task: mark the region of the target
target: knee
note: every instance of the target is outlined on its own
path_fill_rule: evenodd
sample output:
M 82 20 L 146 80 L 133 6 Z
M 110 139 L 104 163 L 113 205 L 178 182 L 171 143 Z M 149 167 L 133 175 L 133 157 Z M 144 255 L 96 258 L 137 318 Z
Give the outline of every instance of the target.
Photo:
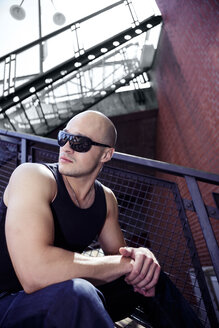
M 84 279 L 78 278 L 62 282 L 52 285 L 48 287 L 49 292 L 53 298 L 57 298 L 56 297 L 60 300 L 60 296 L 62 295 L 64 297 L 68 296 L 69 299 L 74 298 L 80 299 L 81 298 L 86 298 L 93 294 L 96 290 L 96 288 L 90 283 Z
M 89 282 L 84 279 L 78 278 L 74 278 L 76 279 L 66 281 L 52 285 L 49 288 L 48 286 L 49 292 L 48 306 L 53 308 L 52 312 L 56 312 L 54 309 L 58 309 L 59 312 L 62 307 L 63 311 L 67 308 L 77 309 L 83 309 L 89 311 L 95 311 L 104 309 L 105 302 L 104 297 L 101 292 L 97 289 Z M 44 306 L 46 306 L 46 302 L 44 302 Z
M 80 278 L 76 278 L 74 279 L 58 283 L 53 285 L 49 287 L 50 288 L 52 293 L 53 300 L 54 302 L 56 298 L 60 303 L 64 299 L 69 301 L 70 302 L 77 300 L 77 302 L 81 302 L 84 300 L 87 302 L 96 300 L 94 299 L 99 297 L 102 301 L 102 295 L 91 283 L 84 279 Z
M 95 303 L 97 299 L 99 302 L 100 298 L 103 302 L 103 296 L 91 283 L 84 279 L 78 278 L 72 280 L 72 288 L 73 296 L 77 298 L 77 300 L 84 301 L 89 303 Z
M 75 327 L 81 328 L 84 327 L 112 327 L 114 326 L 108 314 L 105 309 L 103 302 L 103 296 L 92 284 L 85 280 L 80 278 L 75 279 L 71 280 L 61 283 L 56 286 L 55 299 L 49 312 L 48 320 L 49 324 L 48 327 L 53 327 L 54 319 L 56 322 L 59 317 L 62 324 L 60 327 Z M 64 326 L 63 326 L 63 318 L 65 318 L 64 322 Z
M 72 279 L 72 284 L 73 292 L 79 296 L 83 296 L 88 294 L 88 295 L 96 290 L 96 289 L 91 283 L 84 279 L 80 278 L 74 278 L 76 279 Z

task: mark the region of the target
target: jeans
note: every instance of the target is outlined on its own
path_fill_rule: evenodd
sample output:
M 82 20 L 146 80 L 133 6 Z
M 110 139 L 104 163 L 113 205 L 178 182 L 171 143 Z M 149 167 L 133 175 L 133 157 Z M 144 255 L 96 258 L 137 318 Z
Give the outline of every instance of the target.
M 136 305 L 141 305 L 144 310 L 146 320 L 155 328 L 198 328 L 202 326 L 192 309 L 175 286 L 162 271 L 156 289 L 156 293 L 155 297 L 146 298 L 138 293 L 134 292 L 132 286 L 126 284 L 123 277 L 112 282 L 98 287 L 98 289 L 84 279 L 74 279 L 49 286 L 31 294 L 27 294 L 23 291 L 13 294 L 5 296 L 0 300 L 0 327 L 33 328 L 97 328 L 114 327 L 113 322 L 123 319 L 132 313 Z
M 23 290 L 17 293 L 5 296 L 0 300 L 0 327 L 5 328 L 13 327 L 20 328 L 83 328 L 87 327 L 95 328 L 99 327 L 108 328 L 113 328 L 114 326 L 113 322 L 105 309 L 102 301 L 103 297 L 99 291 L 91 284 L 85 280 L 81 279 L 75 279 L 52 285 L 30 294 L 26 294 Z
M 123 277 L 114 281 L 111 283 L 98 287 L 98 288 L 104 295 L 106 302 L 106 307 L 113 321 L 117 321 L 126 317 L 132 313 L 137 305 L 139 305 L 143 308 L 145 320 L 151 324 L 155 328 L 201 328 L 203 326 L 190 306 L 183 296 L 163 271 L 161 271 L 159 280 L 156 286 L 156 292 L 155 297 L 145 297 L 133 291 L 132 286 L 126 284 Z

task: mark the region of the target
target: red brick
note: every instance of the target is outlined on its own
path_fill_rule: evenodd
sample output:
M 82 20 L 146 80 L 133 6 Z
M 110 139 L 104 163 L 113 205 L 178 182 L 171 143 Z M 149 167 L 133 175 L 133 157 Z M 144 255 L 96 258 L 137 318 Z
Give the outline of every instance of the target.
M 219 96 L 218 87 L 219 65 L 219 2 L 211 0 L 204 1 L 191 0 L 185 1 L 169 0 L 156 0 L 164 20 L 164 24 L 155 62 L 155 74 L 159 109 L 157 131 L 156 159 L 219 174 Z M 210 265 L 209 256 L 198 221 L 189 217 L 190 223 L 192 227 L 203 265 Z M 219 192 L 219 188 L 206 184 L 201 184 L 200 187 L 206 204 L 215 206 L 212 196 L 212 191 Z M 218 241 L 219 239 L 219 222 L 211 218 L 212 225 Z M 180 181 L 179 185 L 183 196 L 189 198 L 188 190 L 184 182 Z

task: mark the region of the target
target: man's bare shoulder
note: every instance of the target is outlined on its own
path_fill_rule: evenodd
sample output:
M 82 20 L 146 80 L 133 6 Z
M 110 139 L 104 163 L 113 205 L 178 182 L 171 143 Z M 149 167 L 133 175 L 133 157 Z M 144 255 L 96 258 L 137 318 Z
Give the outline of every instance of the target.
M 114 217 L 112 218 L 117 218 L 118 212 L 118 203 L 115 195 L 111 189 L 106 186 L 102 184 L 105 195 L 107 207 L 107 218 Z
M 16 182 L 18 180 L 22 179 L 24 182 L 29 180 L 38 184 L 39 184 L 55 180 L 55 179 L 52 173 L 45 165 L 37 163 L 24 163 L 20 165 L 13 171 L 13 172 L 9 181 L 9 185 Z
M 113 201 L 117 202 L 116 197 L 112 190 L 108 187 L 102 184 L 102 185 L 105 195 L 107 201 Z
M 45 165 L 37 163 L 23 163 L 16 168 L 13 172 L 11 176 L 7 187 L 4 194 L 4 201 L 7 206 L 9 199 L 10 195 L 12 195 L 20 190 L 22 193 L 43 191 L 43 193 L 47 194 L 50 199 L 51 196 L 51 200 L 55 196 L 56 190 L 56 182 L 54 177 L 52 173 Z

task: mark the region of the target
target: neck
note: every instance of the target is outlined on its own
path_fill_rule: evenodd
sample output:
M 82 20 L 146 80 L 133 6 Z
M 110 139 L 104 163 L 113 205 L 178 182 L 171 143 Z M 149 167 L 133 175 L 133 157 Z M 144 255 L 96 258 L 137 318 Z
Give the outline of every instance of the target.
M 95 180 L 88 181 L 88 179 L 75 178 L 67 176 L 63 176 L 63 179 L 66 187 L 71 198 L 76 205 L 81 208 L 85 208 L 90 206 L 93 203 L 95 195 L 94 186 L 94 182 Z

